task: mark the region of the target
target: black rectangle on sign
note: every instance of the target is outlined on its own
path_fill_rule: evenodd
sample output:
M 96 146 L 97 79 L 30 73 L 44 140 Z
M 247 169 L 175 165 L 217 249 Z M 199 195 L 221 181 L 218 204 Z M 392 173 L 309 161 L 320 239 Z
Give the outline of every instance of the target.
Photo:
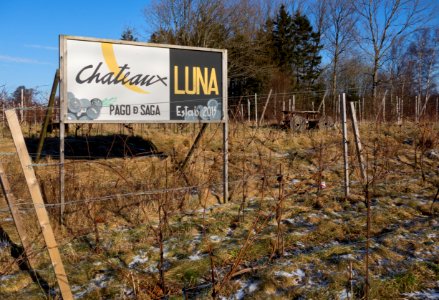
M 192 50 L 174 49 L 170 49 L 170 120 L 177 120 L 198 121 L 222 120 L 223 116 L 222 89 L 222 52 L 211 52 Z

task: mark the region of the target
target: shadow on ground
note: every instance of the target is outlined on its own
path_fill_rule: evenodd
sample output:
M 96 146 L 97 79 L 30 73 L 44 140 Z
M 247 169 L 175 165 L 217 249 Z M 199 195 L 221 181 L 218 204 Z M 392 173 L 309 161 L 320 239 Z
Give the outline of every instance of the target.
M 96 159 L 119 158 L 129 157 L 150 156 L 154 156 L 165 157 L 166 155 L 158 151 L 157 147 L 150 141 L 137 136 L 117 135 L 106 135 L 104 136 L 95 136 L 89 137 L 85 136 L 79 137 L 70 136 L 65 138 L 65 157 L 69 159 Z M 50 137 L 45 140 L 42 152 L 41 157 L 51 157 L 58 158 L 60 153 L 59 148 L 59 137 Z M 32 158 L 35 158 L 39 141 L 38 138 L 26 138 L 26 144 Z

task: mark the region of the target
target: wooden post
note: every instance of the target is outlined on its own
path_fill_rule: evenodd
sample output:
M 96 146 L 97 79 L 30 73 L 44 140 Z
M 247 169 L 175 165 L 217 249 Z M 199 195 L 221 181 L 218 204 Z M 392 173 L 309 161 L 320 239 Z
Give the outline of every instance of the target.
M 365 118 L 365 100 L 363 96 L 362 98 L 362 120 L 361 118 L 360 122 L 364 120 Z
M 63 118 L 60 118 L 59 122 L 60 126 L 59 132 L 60 146 L 60 164 L 59 168 L 60 182 L 59 180 L 60 186 L 60 196 L 59 194 L 60 199 L 59 204 L 60 202 L 60 224 L 64 224 L 63 219 L 64 221 L 63 215 L 64 217 L 65 205 L 65 151 L 65 127 L 64 123 Z
M 296 98 L 295 100 L 295 95 L 293 95 L 293 99 L 292 102 L 293 100 L 292 105 L 292 111 L 295 111 L 296 109 L 296 100 L 295 102 Z
M 420 112 L 420 97 L 418 96 L 417 95 L 415 100 L 416 104 L 416 122 L 419 122 Z
M 272 89 L 270 89 L 269 94 L 268 96 L 262 112 L 262 114 L 260 118 L 258 126 L 261 125 L 262 122 L 264 118 L 265 112 L 267 107 L 272 93 Z
M 340 106 L 341 100 L 341 98 L 339 94 L 338 97 L 338 101 L 336 102 L 335 113 L 335 122 L 338 122 L 339 120 L 340 112 L 341 104 Z
M 359 162 L 361 175 L 363 180 L 363 181 L 367 180 L 367 176 L 365 166 L 364 160 L 362 154 L 362 145 L 360 140 L 360 136 L 358 123 L 357 120 L 355 107 L 354 102 L 350 102 L 351 116 L 352 125 L 354 134 L 355 144 L 356 144 L 357 156 Z
M 254 96 L 255 108 L 255 125 L 258 126 L 258 109 L 257 100 L 257 96 L 256 92 Z
M 47 109 L 45 118 L 40 134 L 39 142 L 37 150 L 36 158 L 36 162 L 38 162 L 40 158 L 41 154 L 41 153 L 47 133 L 47 129 L 53 112 L 55 97 L 59 81 L 59 69 L 57 69 L 52 87 L 52 88 Z
M 229 193 L 228 184 L 228 135 L 229 131 L 228 124 L 228 119 L 229 118 L 225 117 L 225 121 L 223 124 L 223 202 L 226 203 L 228 202 Z
M 322 109 L 322 114 L 323 116 L 327 115 L 325 113 L 325 99 L 327 95 L 328 91 L 325 91 L 324 95 L 321 102 L 318 107 L 317 111 L 321 112 L 320 111 L 321 107 Z
M 207 123 L 203 123 L 201 128 L 192 145 L 182 164 L 180 165 L 179 169 L 180 171 L 184 171 L 185 168 L 194 151 L 197 147 L 201 139 L 204 134 L 208 124 Z
M 63 299 L 66 300 L 73 299 L 71 291 L 59 251 L 45 206 L 41 192 L 32 164 L 30 157 L 25 144 L 24 138 L 21 131 L 20 126 L 16 112 L 11 109 L 6 111 L 6 115 L 8 123 L 17 152 L 21 165 L 36 212 L 46 245 Z
M 400 104 L 401 102 L 400 107 L 401 123 L 403 123 L 404 117 L 403 119 L 404 111 L 404 104 L 403 99 L 401 96 L 400 102 Z
M 20 121 L 20 123 L 23 123 L 24 121 L 24 90 L 25 89 L 21 88 L 21 103 L 20 118 L 21 116 Z
M 3 102 L 2 109 L 2 130 L 4 133 L 5 125 L 5 105 Z
M 345 197 L 348 198 L 349 196 L 349 171 L 348 150 L 347 130 L 346 111 L 346 97 L 344 92 L 341 99 L 343 99 L 342 100 L 340 104 L 340 110 L 342 125 L 342 129 L 343 137 L 342 142 L 343 146 L 344 168 L 344 179 Z
M 228 166 L 228 153 L 229 149 L 228 140 L 229 131 L 228 104 L 228 90 L 226 85 L 224 85 L 223 88 L 223 147 L 223 201 L 224 203 L 228 202 L 229 197 Z M 222 68 L 223 66 L 223 82 L 227 82 L 227 51 L 226 49 L 224 54 L 223 52 Z
M 421 116 L 425 113 L 429 99 L 430 99 L 430 95 L 426 95 L 424 105 L 423 105 L 421 110 L 420 115 Z
M 436 101 L 436 119 L 438 122 L 439 107 L 439 100 L 437 96 Z
M 360 97 L 358 105 L 359 117 L 359 121 L 361 124 L 362 118 L 362 100 Z
M 251 110 L 250 100 L 248 97 L 247 102 L 247 107 L 248 113 L 247 111 L 248 117 L 248 122 L 252 121 L 251 120 L 251 114 L 250 110 Z
M 288 103 L 288 111 L 291 111 L 292 109 L 291 102 L 291 98 L 289 98 Z
M 9 181 L 7 177 L 2 163 L 0 163 L 0 181 L 3 192 L 17 230 L 22 245 L 26 255 L 25 256 L 28 261 L 30 266 L 34 269 L 36 268 L 36 263 L 31 251 L 32 248 L 31 241 L 26 233 L 23 220 L 20 215 L 18 209 L 18 203 L 15 197 L 12 193 L 10 186 Z

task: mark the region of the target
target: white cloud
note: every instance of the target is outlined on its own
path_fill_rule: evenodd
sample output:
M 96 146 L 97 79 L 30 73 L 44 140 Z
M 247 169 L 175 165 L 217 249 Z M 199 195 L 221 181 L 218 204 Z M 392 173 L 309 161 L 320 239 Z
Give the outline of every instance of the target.
M 50 63 L 33 59 L 21 57 L 17 57 L 5 55 L 0 55 L 0 61 L 5 62 L 21 63 L 28 64 L 50 64 Z
M 57 51 L 58 49 L 58 47 L 47 46 L 35 44 L 26 44 L 25 47 L 29 48 L 40 49 L 53 51 Z

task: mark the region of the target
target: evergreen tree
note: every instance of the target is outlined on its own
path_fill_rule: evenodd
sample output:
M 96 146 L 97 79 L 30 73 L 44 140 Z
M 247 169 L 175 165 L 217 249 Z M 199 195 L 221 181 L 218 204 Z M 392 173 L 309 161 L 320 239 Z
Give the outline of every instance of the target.
M 124 29 L 121 36 L 121 40 L 130 41 L 138 41 L 138 38 L 134 36 L 134 29 L 130 27 L 128 27 Z
M 294 68 L 294 73 L 297 85 L 301 87 L 311 88 L 315 81 L 319 76 L 321 72 L 320 64 L 321 62 L 321 57 L 319 53 L 322 48 L 320 41 L 320 33 L 314 32 L 309 20 L 309 19 L 298 11 L 292 19 L 293 44 L 291 50 L 292 64 Z
M 274 51 L 274 61 L 276 61 L 281 72 L 292 78 L 296 89 L 303 88 L 312 88 L 321 71 L 320 65 L 321 61 L 321 57 L 319 53 L 322 48 L 320 41 L 320 33 L 314 31 L 308 18 L 297 11 L 293 17 L 286 11 L 285 6 L 281 5 L 278 13 L 273 23 L 272 40 Z
M 292 29 L 293 24 L 292 19 L 290 15 L 286 10 L 284 5 L 281 5 L 279 12 L 275 19 L 273 23 L 272 35 L 272 39 L 274 51 L 274 59 L 277 63 L 282 72 L 291 73 L 292 59 L 293 35 Z M 266 22 L 269 23 L 270 21 Z

